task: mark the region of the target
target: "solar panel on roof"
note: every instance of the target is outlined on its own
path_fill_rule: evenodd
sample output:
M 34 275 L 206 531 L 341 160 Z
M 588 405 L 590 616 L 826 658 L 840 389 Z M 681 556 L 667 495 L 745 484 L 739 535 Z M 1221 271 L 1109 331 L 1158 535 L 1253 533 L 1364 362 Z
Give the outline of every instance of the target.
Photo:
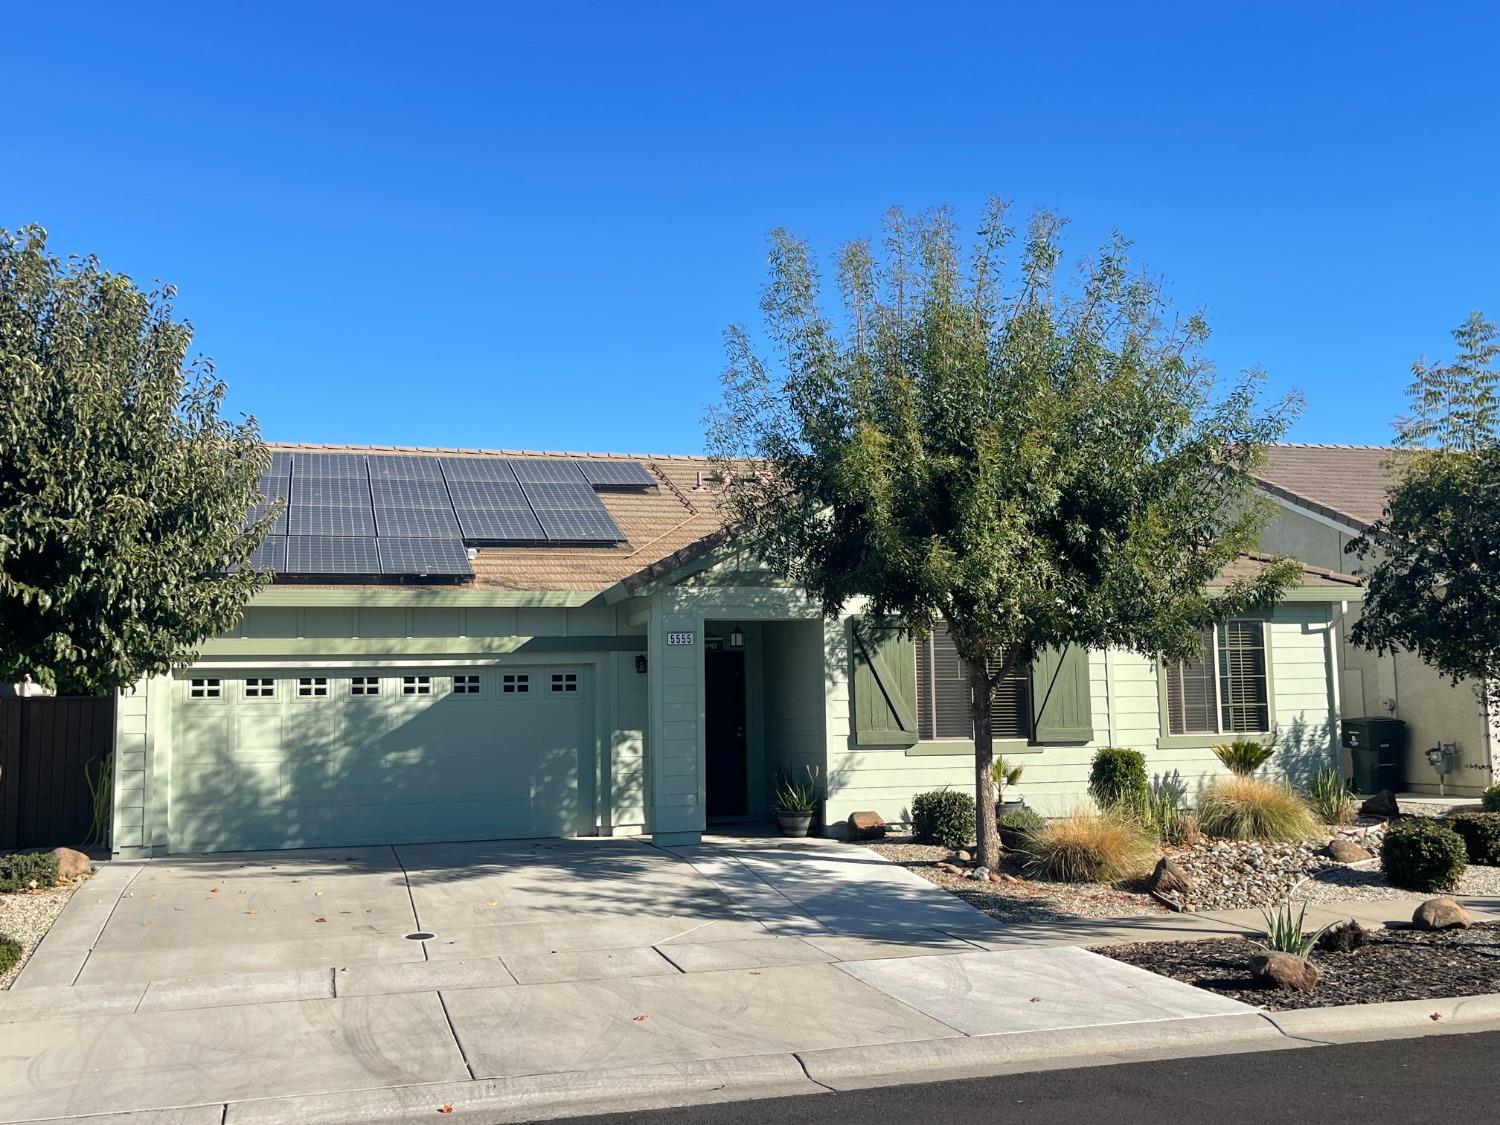
M 548 541 L 574 543 L 614 543 L 623 541 L 624 537 L 611 517 L 604 511 L 556 510 L 538 509 L 535 514 L 547 535 Z
M 257 570 L 268 569 L 278 572 L 285 570 L 287 547 L 287 537 L 283 534 L 271 534 L 252 551 L 248 561 L 248 567 Z
M 371 489 L 376 507 L 419 507 L 451 509 L 452 505 L 447 486 L 439 476 L 429 480 L 415 480 L 372 478 Z
M 494 457 L 462 457 L 454 456 L 440 459 L 443 476 L 451 484 L 460 481 L 497 481 L 515 484 L 516 478 L 508 460 Z
M 290 497 L 290 477 L 285 475 L 274 476 L 264 475 L 258 480 L 258 492 L 265 499 L 278 498 L 286 499 Z
M 522 483 L 587 484 L 580 470 L 572 460 L 538 458 L 536 459 L 511 459 L 509 463 L 517 478 Z
M 360 508 L 320 506 L 294 506 L 290 512 L 288 529 L 292 535 L 349 536 L 375 536 L 376 530 L 373 510 L 367 506 Z
M 279 501 L 268 500 L 252 505 L 247 513 L 246 522 L 247 527 L 251 525 L 270 510 L 273 504 L 279 504 Z M 288 532 L 288 509 L 284 504 L 280 504 L 280 511 L 268 534 L 285 536 Z
M 358 478 L 367 476 L 366 457 L 362 454 L 332 453 L 297 453 L 294 458 L 292 472 L 294 479 L 303 480 L 314 478 Z
M 302 575 L 341 575 L 364 576 L 382 573 L 375 539 L 371 537 L 300 536 L 294 534 L 288 538 L 286 573 Z
M 502 510 L 458 509 L 457 514 L 464 540 L 482 543 L 520 543 L 546 541 L 546 533 L 529 507 L 526 511 Z
M 397 480 L 442 480 L 441 459 L 435 456 L 413 455 L 369 454 L 367 458 L 369 475 L 372 479 Z
M 447 486 L 454 508 L 484 508 L 502 510 L 530 511 L 530 504 L 521 486 L 515 482 L 491 481 L 450 481 Z
M 604 511 L 604 505 L 591 486 L 585 483 L 528 483 L 522 486 L 533 509 L 572 509 L 590 511 Z
M 281 451 L 273 451 L 267 471 L 273 473 L 277 473 L 281 475 L 289 475 L 292 463 L 292 456 L 289 452 Z
M 317 506 L 362 508 L 369 507 L 371 500 L 369 481 L 344 478 L 310 478 L 297 480 L 292 502 L 297 507 Z
M 414 538 L 461 538 L 461 530 L 452 509 L 418 508 L 394 508 L 382 507 L 375 510 L 376 533 L 381 537 Z
M 378 541 L 382 574 L 393 575 L 432 576 L 465 576 L 473 574 L 465 546 L 460 539 L 393 539 L 383 538 Z
M 642 464 L 632 461 L 600 460 L 579 460 L 575 463 L 586 480 L 595 487 L 640 488 L 656 486 L 660 483 Z

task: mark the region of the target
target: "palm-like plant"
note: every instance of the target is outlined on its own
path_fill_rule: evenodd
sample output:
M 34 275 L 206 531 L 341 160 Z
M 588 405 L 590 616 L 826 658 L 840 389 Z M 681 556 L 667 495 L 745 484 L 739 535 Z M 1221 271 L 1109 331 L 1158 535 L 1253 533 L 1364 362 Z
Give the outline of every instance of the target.
M 1004 802 L 1004 792 L 1006 787 L 1018 784 L 1024 772 L 1024 765 L 1020 763 L 1011 763 L 1003 756 L 998 756 L 992 764 L 991 775 L 995 786 L 997 804 Z
M 1274 743 L 1249 739 L 1235 739 L 1231 743 L 1214 746 L 1212 751 L 1223 765 L 1239 776 L 1250 777 L 1274 754 Z

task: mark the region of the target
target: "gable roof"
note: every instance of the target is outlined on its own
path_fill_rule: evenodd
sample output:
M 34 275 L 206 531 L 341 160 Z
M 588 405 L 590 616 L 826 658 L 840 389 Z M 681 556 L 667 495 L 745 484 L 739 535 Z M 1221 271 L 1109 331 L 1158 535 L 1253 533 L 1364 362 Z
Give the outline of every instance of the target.
M 1360 531 L 1368 529 L 1384 512 L 1388 496 L 1391 464 L 1406 455 L 1392 447 L 1290 443 L 1271 446 L 1265 452 L 1265 461 L 1254 475 L 1268 493 Z

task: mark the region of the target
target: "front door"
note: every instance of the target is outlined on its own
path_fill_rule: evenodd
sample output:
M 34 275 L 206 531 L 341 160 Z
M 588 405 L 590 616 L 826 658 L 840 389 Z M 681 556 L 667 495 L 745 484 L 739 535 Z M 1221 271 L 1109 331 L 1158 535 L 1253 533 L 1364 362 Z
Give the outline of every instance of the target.
M 710 651 L 705 653 L 706 717 L 706 814 L 708 818 L 744 817 L 748 812 L 745 661 L 743 651 Z

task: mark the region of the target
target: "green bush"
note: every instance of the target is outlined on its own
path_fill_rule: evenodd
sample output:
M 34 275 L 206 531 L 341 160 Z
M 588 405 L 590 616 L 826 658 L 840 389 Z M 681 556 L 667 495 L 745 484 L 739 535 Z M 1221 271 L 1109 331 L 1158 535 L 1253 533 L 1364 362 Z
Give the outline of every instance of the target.
M 1481 800 L 1483 812 L 1500 812 L 1500 783 L 1486 789 L 1483 794 Z
M 1138 812 L 1146 808 L 1150 795 L 1150 788 L 1144 756 L 1138 751 L 1120 747 L 1103 747 L 1095 753 L 1091 766 L 1088 791 L 1101 809 Z
M 1255 739 L 1236 739 L 1229 743 L 1214 746 L 1212 751 L 1223 765 L 1239 776 L 1251 776 L 1273 755 L 1274 747 Z
M 1308 806 L 1286 785 L 1270 780 L 1235 774 L 1217 779 L 1202 789 L 1198 797 L 1197 817 L 1199 826 L 1207 835 L 1234 840 L 1257 840 L 1273 842 L 1298 842 L 1320 836 L 1322 831 Z
M 37 888 L 49 888 L 58 881 L 58 867 L 56 859 L 48 853 L 17 853 L 0 856 L 0 893 L 18 892 L 32 889 L 33 882 Z
M 1445 824 L 1435 819 L 1416 817 L 1404 817 L 1391 823 L 1385 832 L 1381 848 L 1382 867 L 1388 880 L 1398 887 L 1423 892 L 1454 889 L 1467 867 L 1467 850 L 1463 838 Z
M 974 839 L 976 830 L 976 808 L 973 796 L 965 792 L 946 789 L 917 794 L 912 801 L 912 827 L 915 840 L 922 843 L 933 843 L 956 849 L 964 847 Z
M 1453 816 L 1450 827 L 1464 840 L 1468 861 L 1473 864 L 1487 866 L 1500 866 L 1500 812 L 1464 812 Z
M 21 958 L 23 949 L 20 943 L 7 935 L 0 934 L 0 976 L 15 966 Z
M 997 817 L 997 824 L 1002 844 L 1007 847 L 1013 847 L 1029 833 L 1038 829 L 1045 823 L 1045 819 L 1033 809 L 1023 808 Z

